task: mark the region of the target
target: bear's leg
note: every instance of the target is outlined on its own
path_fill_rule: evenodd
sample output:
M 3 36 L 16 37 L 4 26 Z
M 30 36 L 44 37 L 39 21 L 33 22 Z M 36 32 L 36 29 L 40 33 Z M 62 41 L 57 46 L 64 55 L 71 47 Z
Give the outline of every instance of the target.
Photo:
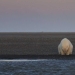
M 66 55 L 70 55 L 70 54 L 69 50 L 66 54 Z
M 65 55 L 63 51 L 61 49 L 60 53 L 61 55 Z
M 69 48 L 70 54 L 72 54 L 73 49 L 73 45 L 71 43 L 70 46 L 70 50 Z
M 68 48 L 70 49 L 68 50 L 67 55 L 70 54 L 72 54 L 72 48 Z
M 72 44 L 70 44 L 69 51 L 68 49 L 67 55 L 72 54 L 73 48 Z
M 58 53 L 61 54 L 61 50 L 60 45 L 59 43 L 58 49 Z

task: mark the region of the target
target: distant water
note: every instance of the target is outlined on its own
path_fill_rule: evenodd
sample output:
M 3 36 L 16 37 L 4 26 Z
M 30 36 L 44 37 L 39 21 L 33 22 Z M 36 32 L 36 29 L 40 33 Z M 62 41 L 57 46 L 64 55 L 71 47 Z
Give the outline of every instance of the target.
M 19 59 L 15 60 L 0 60 L 0 75 L 75 75 L 75 60 L 63 60 L 49 59 L 44 59 L 32 60 L 22 59 Z

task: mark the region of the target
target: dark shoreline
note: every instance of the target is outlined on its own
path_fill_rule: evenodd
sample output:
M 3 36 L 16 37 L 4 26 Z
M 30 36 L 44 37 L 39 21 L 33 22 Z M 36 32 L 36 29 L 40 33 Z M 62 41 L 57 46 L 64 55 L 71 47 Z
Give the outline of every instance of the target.
M 75 60 L 75 55 L 68 55 L 70 56 L 63 55 L 65 56 L 59 55 L 0 55 L 0 59 L 9 59 L 7 60 L 12 59 L 51 59 L 64 60 Z
M 19 33 L 15 32 L 16 33 L 10 32 L 2 32 L 4 33 L 0 33 L 0 58 L 4 59 L 5 57 L 5 59 L 9 58 L 9 59 L 13 58 L 11 59 L 15 58 L 13 59 L 18 58 L 26 58 L 24 59 L 28 58 L 32 59 L 31 58 L 35 59 L 38 58 L 44 59 L 42 58 L 59 58 L 58 49 L 57 50 L 58 45 L 62 38 L 66 38 L 65 37 L 69 39 L 72 43 L 74 47 L 75 47 L 75 37 L 75 32 L 70 32 L 62 33 L 64 32 L 59 33 L 55 32 L 57 33 L 43 32 L 33 32 L 35 33 L 29 32 L 31 33 L 27 32 L 19 32 L 21 33 L 17 32 Z M 74 58 L 75 52 L 75 48 L 74 49 L 72 56 L 69 57 Z M 60 56 L 60 57 L 65 58 L 61 56 Z M 66 58 L 66 56 L 64 57 Z

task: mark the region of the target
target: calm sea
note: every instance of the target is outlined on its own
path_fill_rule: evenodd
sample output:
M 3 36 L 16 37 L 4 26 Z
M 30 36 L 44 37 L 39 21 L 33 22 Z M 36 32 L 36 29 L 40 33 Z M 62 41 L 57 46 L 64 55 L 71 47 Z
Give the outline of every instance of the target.
M 18 59 L 14 60 L 16 59 L 12 60 L 3 60 L 5 59 L 2 60 L 1 58 L 0 63 L 0 75 L 75 75 L 75 60 L 60 60 L 56 59 L 58 60 L 54 59 L 38 59 L 32 60 L 34 59 L 31 60 L 27 59 L 29 60 L 25 59 Z

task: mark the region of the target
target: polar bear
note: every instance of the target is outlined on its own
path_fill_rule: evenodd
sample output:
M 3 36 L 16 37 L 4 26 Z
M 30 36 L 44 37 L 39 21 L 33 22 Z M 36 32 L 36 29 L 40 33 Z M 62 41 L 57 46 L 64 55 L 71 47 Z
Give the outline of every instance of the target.
M 73 48 L 73 46 L 71 42 L 66 38 L 64 38 L 64 40 L 63 38 L 58 46 L 58 50 L 59 54 L 64 55 L 68 55 L 72 54 Z

